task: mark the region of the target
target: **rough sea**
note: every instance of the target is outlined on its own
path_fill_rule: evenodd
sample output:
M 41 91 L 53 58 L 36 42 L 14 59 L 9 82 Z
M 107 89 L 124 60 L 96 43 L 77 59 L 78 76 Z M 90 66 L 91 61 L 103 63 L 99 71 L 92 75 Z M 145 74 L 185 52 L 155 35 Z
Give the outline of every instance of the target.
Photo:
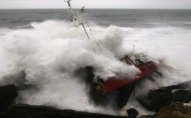
M 88 9 L 84 14 L 85 19 L 89 22 L 91 22 L 95 23 L 99 25 L 106 26 L 114 25 L 122 27 L 132 27 L 143 28 L 169 26 L 185 28 L 190 28 L 191 26 L 191 10 L 157 10 L 127 9 L 117 9 L 119 10 L 113 9 Z M 25 26 L 29 25 L 32 22 L 42 22 L 46 20 L 70 20 L 70 16 L 68 12 L 68 10 L 0 10 L 0 27 L 12 27 L 10 28 Z
M 158 64 L 159 70 L 163 75 L 163 78 L 156 78 L 155 82 L 147 80 L 141 85 L 136 87 L 136 94 L 145 93 L 149 90 L 191 80 L 191 10 L 124 10 L 126 9 L 118 10 L 111 9 L 103 10 L 87 9 L 83 16 L 91 40 L 87 39 L 82 27 L 74 27 L 71 21 L 71 17 L 66 10 L 0 10 L 0 85 L 14 84 L 19 88 L 19 96 L 16 101 L 18 103 L 23 103 L 37 105 L 46 105 L 62 109 L 70 109 L 113 114 L 117 114 L 114 110 L 93 105 L 90 101 L 87 92 L 88 88 L 79 78 L 74 75 L 75 70 L 87 66 L 93 66 L 95 70 L 94 74 L 106 79 L 113 76 L 117 73 L 127 75 L 131 78 L 138 72 L 136 67 L 127 65 L 119 61 L 120 57 L 125 54 L 131 55 L 133 57 L 138 57 L 144 60 L 151 60 Z M 128 107 L 136 107 L 142 115 L 149 113 L 139 105 L 134 98 L 137 95 L 134 95 L 127 104 Z M 23 73 L 25 74 L 25 79 L 20 79 Z

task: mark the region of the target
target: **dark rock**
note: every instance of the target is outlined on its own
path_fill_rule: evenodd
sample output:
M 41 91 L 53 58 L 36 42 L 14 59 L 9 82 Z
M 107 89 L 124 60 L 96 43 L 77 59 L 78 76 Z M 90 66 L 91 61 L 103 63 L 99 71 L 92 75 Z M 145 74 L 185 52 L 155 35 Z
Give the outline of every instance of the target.
M 8 86 L 0 87 L 0 112 L 4 111 L 9 105 L 13 103 L 15 98 L 17 95 L 17 89 L 14 85 L 10 85 Z
M 3 115 L 2 118 L 128 118 L 126 117 L 120 116 L 108 115 L 96 113 L 83 112 L 71 110 L 60 110 L 48 107 L 42 106 L 23 105 L 11 105 Z
M 189 88 L 189 83 L 190 85 L 191 81 L 189 81 L 187 82 L 182 83 L 175 85 L 173 85 L 165 87 L 159 88 L 161 89 L 153 90 L 149 91 L 147 95 L 142 95 L 137 97 L 137 99 L 143 106 L 144 107 L 148 110 L 154 111 L 158 111 L 161 107 L 168 105 L 174 102 L 180 102 L 187 103 L 191 101 L 191 94 L 190 90 L 185 90 Z M 174 93 L 173 90 L 176 90 Z
M 156 115 L 154 118 L 191 118 L 191 107 L 187 106 L 185 106 L 181 103 L 173 103 L 173 104 L 166 106 L 160 109 L 160 110 Z
M 154 118 L 154 115 L 143 115 L 141 116 L 139 117 L 141 118 Z
M 140 96 L 136 99 L 147 109 L 153 111 L 157 111 L 162 107 L 171 103 L 172 99 L 172 95 L 171 91 L 164 89 L 160 89 L 156 90 L 153 90 L 148 93 L 149 94 L 144 96 Z
M 133 108 L 127 110 L 128 118 L 137 118 L 137 117 L 139 114 L 137 110 Z
M 191 92 L 187 90 L 177 90 L 179 91 L 175 91 L 173 94 L 173 102 L 180 102 L 187 103 L 191 101 Z

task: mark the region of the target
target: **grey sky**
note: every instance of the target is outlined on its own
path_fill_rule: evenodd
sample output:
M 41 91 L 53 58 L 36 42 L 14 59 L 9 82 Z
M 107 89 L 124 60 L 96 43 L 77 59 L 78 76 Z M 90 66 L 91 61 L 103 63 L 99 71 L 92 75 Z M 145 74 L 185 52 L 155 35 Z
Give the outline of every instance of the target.
M 86 6 L 86 8 L 140 8 L 159 9 L 191 9 L 191 0 L 72 0 L 72 5 L 76 8 L 78 8 L 82 6 Z M 35 8 L 67 8 L 66 3 L 64 3 L 64 0 L 0 0 L 0 9 L 15 9 L 20 8 L 18 9 Z

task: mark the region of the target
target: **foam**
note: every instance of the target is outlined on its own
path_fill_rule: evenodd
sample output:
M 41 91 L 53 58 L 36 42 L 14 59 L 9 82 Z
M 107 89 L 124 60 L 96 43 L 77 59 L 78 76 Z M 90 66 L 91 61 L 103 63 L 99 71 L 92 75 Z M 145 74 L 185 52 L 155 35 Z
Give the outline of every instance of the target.
M 189 60 L 191 60 L 191 55 L 190 51 L 191 49 L 190 47 L 191 43 L 190 38 L 191 40 L 191 30 L 189 29 L 185 29 L 177 27 L 156 27 L 154 28 L 138 28 L 130 29 L 128 28 L 124 29 L 124 33 L 126 33 L 125 38 L 126 36 L 125 43 L 122 45 L 127 48 L 129 54 L 134 54 L 139 57 L 148 60 L 148 59 L 153 61 L 158 64 L 159 72 L 163 73 L 163 77 L 155 78 L 155 82 L 150 81 L 146 80 L 138 86 L 136 87 L 135 92 L 135 96 L 133 96 L 127 104 L 127 107 L 133 107 L 139 110 L 140 114 L 145 115 L 150 113 L 146 111 L 136 102 L 135 97 L 141 94 L 147 93 L 149 90 L 156 89 L 161 87 L 166 86 L 177 84 L 183 82 L 190 81 L 191 73 L 191 64 Z
M 15 84 L 19 87 L 27 86 L 22 90 L 20 90 L 17 102 L 38 105 L 47 105 L 62 109 L 88 110 L 89 111 L 103 111 L 102 108 L 96 107 L 89 102 L 89 97 L 87 94 L 87 87 L 74 76 L 74 71 L 85 66 L 93 66 L 95 70 L 95 75 L 107 79 L 108 77 L 115 76 L 116 73 L 125 75 L 130 78 L 135 76 L 138 71 L 136 67 L 124 64 L 118 58 L 123 55 L 124 52 L 121 46 L 123 38 L 118 27 L 112 26 L 106 28 L 98 27 L 92 28 L 96 39 L 92 38 L 89 41 L 81 27 L 74 27 L 64 21 L 45 21 L 40 23 L 33 23 L 30 25 L 34 28 L 28 29 L 20 29 L 12 30 L 0 36 L 1 41 L 0 60 L 2 65 L 0 71 L 1 74 L 0 79 L 0 85 Z M 15 76 L 22 72 L 24 72 L 26 76 L 24 80 L 20 80 Z M 111 110 L 106 110 L 109 114 Z
M 157 63 L 159 68 L 159 71 L 163 73 L 163 79 L 156 78 L 156 82 L 146 81 L 136 88 L 136 95 L 143 93 L 149 90 L 190 80 L 191 66 L 190 40 L 191 36 L 191 30 L 174 27 L 141 28 L 122 28 L 115 26 L 106 27 L 96 26 L 92 27 L 93 36 L 89 30 L 91 40 L 88 40 L 82 28 L 78 27 L 74 27 L 69 23 L 65 21 L 52 21 L 51 20 L 38 23 L 32 23 L 30 29 L 0 29 L 0 61 L 1 65 L 0 72 L 0 85 L 14 84 L 21 88 L 25 87 L 19 91 L 19 96 L 16 102 L 37 105 L 47 105 L 62 109 L 68 109 L 83 110 L 95 112 L 111 113 L 115 113 L 114 111 L 108 108 L 102 108 L 95 106 L 89 102 L 89 98 L 87 94 L 88 88 L 73 74 L 75 70 L 87 66 L 93 66 L 95 70 L 95 75 L 99 76 L 105 79 L 118 73 L 126 76 L 130 78 L 134 77 L 138 70 L 136 67 L 127 65 L 119 61 L 120 57 L 125 54 L 129 54 L 133 57 L 138 57 L 144 60 L 151 60 Z M 131 106 L 138 106 L 135 101 L 131 100 L 129 104 Z M 23 73 L 27 76 L 23 79 L 19 79 Z

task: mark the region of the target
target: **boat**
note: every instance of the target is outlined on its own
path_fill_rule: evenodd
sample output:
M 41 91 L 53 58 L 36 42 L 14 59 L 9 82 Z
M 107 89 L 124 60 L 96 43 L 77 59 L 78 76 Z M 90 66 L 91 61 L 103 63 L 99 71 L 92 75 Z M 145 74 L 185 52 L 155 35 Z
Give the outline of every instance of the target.
M 156 63 L 152 61 L 149 61 L 145 62 L 138 58 L 134 59 L 128 58 L 131 56 L 126 55 L 122 58 L 118 60 L 120 60 L 124 63 L 128 65 L 132 65 L 138 68 L 139 70 L 134 78 L 127 78 L 127 76 L 118 75 L 105 79 L 98 77 L 97 76 L 95 80 L 95 75 L 93 74 L 94 68 L 89 66 L 88 66 L 77 71 L 76 73 L 80 73 L 81 71 L 85 71 L 86 75 L 83 79 L 90 89 L 89 93 L 91 99 L 94 104 L 99 105 L 105 105 L 112 104 L 112 108 L 113 107 L 117 109 L 120 109 L 125 106 L 131 94 L 134 90 L 137 84 L 138 83 L 147 79 L 153 80 L 154 78 L 151 76 L 154 74 L 159 76 L 163 76 L 162 75 L 159 71 L 158 73 L 158 68 Z M 82 26 L 86 35 L 89 40 L 91 38 L 90 37 L 84 24 L 84 22 L 82 22 L 80 18 L 81 18 L 80 13 L 76 10 L 73 9 L 71 5 L 71 0 L 65 0 L 69 8 L 69 11 L 72 17 L 72 22 L 76 25 L 77 23 L 77 26 Z M 84 7 L 80 10 L 84 12 Z
M 122 109 L 126 104 L 127 103 L 130 96 L 135 89 L 138 84 L 146 79 L 150 79 L 150 80 L 154 81 L 154 75 L 157 76 L 162 76 L 162 75 L 158 70 L 157 64 L 156 64 L 152 61 L 150 61 L 144 62 L 139 59 L 136 59 L 136 62 L 135 62 L 126 55 L 126 56 L 123 57 L 125 58 L 119 59 L 123 62 L 129 65 L 133 65 L 137 67 L 139 70 L 139 71 L 134 78 L 129 78 L 126 76 L 118 75 L 111 77 L 107 78 L 106 80 L 101 78 L 97 78 L 95 82 L 91 76 L 87 76 L 86 80 L 85 80 L 87 83 L 87 79 L 91 89 L 89 93 L 93 103 L 97 105 L 101 105 L 105 106 L 110 105 L 115 109 Z M 90 74 L 88 75 L 91 75 L 93 69 L 89 69 L 92 67 L 88 67 L 86 72 Z

